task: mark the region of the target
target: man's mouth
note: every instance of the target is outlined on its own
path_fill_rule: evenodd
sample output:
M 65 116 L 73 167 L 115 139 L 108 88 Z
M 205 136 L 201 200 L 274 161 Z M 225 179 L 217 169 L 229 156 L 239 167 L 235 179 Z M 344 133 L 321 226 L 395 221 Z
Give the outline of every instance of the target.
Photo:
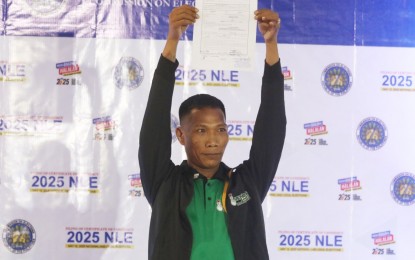
M 222 153 L 204 153 L 205 156 L 212 157 L 217 157 L 222 155 Z

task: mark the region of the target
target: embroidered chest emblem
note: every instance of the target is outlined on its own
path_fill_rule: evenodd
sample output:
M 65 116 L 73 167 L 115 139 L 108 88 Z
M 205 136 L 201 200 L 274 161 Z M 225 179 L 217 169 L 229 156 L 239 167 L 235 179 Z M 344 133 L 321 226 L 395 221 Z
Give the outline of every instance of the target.
M 228 195 L 232 206 L 239 206 L 244 204 L 248 202 L 251 198 L 247 191 L 244 192 L 239 195 L 235 196 L 234 197 L 231 193 Z

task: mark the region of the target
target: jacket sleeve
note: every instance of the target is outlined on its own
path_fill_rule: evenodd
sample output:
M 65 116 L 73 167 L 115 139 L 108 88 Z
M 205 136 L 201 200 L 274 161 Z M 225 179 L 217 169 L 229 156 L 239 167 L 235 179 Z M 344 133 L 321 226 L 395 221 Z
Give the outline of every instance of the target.
M 148 101 L 143 120 L 140 135 L 139 149 L 138 156 L 140 167 L 140 173 L 145 196 L 151 205 L 153 204 L 159 187 L 164 179 L 171 171 L 175 167 L 170 158 L 171 156 L 171 144 L 172 140 L 171 131 L 171 112 L 172 98 L 175 81 L 175 71 L 178 65 L 177 59 L 174 63 L 161 56 L 154 74 Z
M 248 160 L 243 163 L 242 167 L 248 167 L 247 171 L 250 175 L 262 201 L 264 199 L 272 182 L 276 172 L 280 159 L 284 143 L 286 130 L 286 121 L 284 97 L 284 79 L 281 70 L 281 66 L 280 61 L 272 66 L 265 63 L 264 74 L 262 80 L 261 101 L 255 124 L 251 149 Z

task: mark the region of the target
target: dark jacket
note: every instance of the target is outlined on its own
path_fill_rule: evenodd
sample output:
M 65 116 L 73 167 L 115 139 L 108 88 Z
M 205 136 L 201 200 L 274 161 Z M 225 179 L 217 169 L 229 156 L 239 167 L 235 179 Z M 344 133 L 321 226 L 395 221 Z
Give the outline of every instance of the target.
M 190 259 L 192 245 L 192 232 L 189 220 L 186 215 L 186 208 L 189 204 L 193 196 L 193 175 L 196 171 L 189 167 L 185 161 L 180 165 L 175 165 L 171 160 L 171 145 L 170 114 L 175 78 L 175 70 L 178 64 L 161 57 L 155 72 L 140 135 L 139 159 L 144 193 L 152 208 L 149 238 L 148 257 L 152 260 L 186 260 Z M 283 79 L 280 62 L 272 66 L 265 65 L 261 94 L 261 104 L 258 112 L 249 159 L 245 161 L 234 169 L 230 179 L 226 205 L 228 212 L 228 229 L 236 260 L 264 260 L 269 259 L 267 248 L 263 215 L 261 204 L 266 195 L 275 175 L 281 154 L 285 137 L 286 119 L 285 115 Z M 227 178 L 226 173 L 229 168 L 222 162 L 218 173 Z

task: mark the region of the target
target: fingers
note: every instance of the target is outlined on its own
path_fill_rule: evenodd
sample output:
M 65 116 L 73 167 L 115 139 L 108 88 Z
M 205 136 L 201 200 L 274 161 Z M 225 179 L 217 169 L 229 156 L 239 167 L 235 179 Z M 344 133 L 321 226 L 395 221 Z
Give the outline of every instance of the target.
M 169 15 L 169 30 L 168 34 L 167 39 L 170 40 L 178 41 L 183 33 L 187 28 L 190 25 L 194 24 L 199 17 L 198 13 L 197 15 L 198 10 L 194 7 L 187 5 L 182 5 L 182 6 L 174 8 Z
M 262 9 L 255 11 L 255 19 L 258 21 L 259 25 L 265 29 L 269 29 L 267 28 L 272 27 L 280 28 L 281 19 L 280 18 L 278 13 L 268 9 Z
M 278 13 L 268 9 L 259 9 L 261 10 L 257 10 L 253 13 L 255 14 L 255 19 L 259 22 L 275 22 L 275 24 L 277 24 L 280 18 Z
M 170 25 L 174 27 L 185 26 L 192 24 L 194 24 L 199 17 L 198 13 L 197 15 L 198 10 L 194 7 L 188 5 L 184 5 L 173 9 L 169 16 L 169 19 Z
M 280 21 L 279 15 L 278 13 L 268 9 L 261 9 L 254 12 L 255 16 L 255 18 L 257 21 L 259 30 L 263 36 L 266 43 L 274 43 L 276 42 L 276 38 L 280 27 Z

